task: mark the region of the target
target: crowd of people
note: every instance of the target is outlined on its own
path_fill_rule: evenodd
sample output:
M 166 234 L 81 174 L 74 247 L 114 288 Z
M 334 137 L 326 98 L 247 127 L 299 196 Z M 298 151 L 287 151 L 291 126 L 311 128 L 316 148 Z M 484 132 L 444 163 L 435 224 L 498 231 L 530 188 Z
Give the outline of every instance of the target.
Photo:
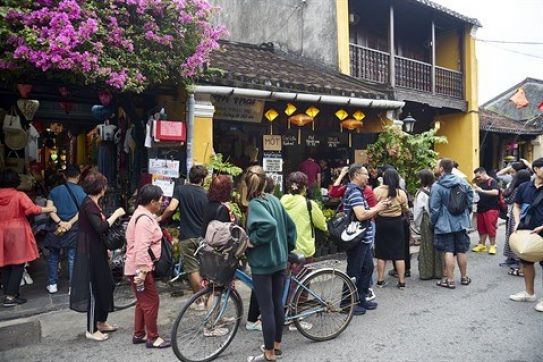
M 468 286 L 472 280 L 467 271 L 467 254 L 470 249 L 469 231 L 474 221 L 480 239 L 471 251 L 497 255 L 496 235 L 499 216 L 506 217 L 504 261 L 500 266 L 508 268 L 509 275 L 524 277 L 525 290 L 509 297 L 516 302 L 535 302 L 534 282 L 535 272 L 534 263 L 519 259 L 509 248 L 509 237 L 516 229 L 528 229 L 543 235 L 543 159 L 517 162 L 498 172 L 494 180 L 483 167 L 475 169 L 472 184 L 456 174 L 454 161 L 441 158 L 433 169 L 419 170 L 419 188 L 415 195 L 408 195 L 404 181 L 396 168 L 386 165 L 379 170 L 359 164 L 342 167 L 335 180 L 325 174 L 329 197 L 340 199 L 339 210 L 368 225 L 361 242 L 347 251 L 347 275 L 355 279 L 359 300 L 353 311 L 356 316 L 378 308 L 374 287 L 386 287 L 391 276 L 397 278 L 396 288 L 403 291 L 408 285 L 405 279 L 411 277 L 410 256 L 411 225 L 420 236 L 420 251 L 418 257 L 418 275 L 421 280 L 435 279 L 438 287 L 456 289 L 455 266 L 459 268 L 461 285 Z M 246 253 L 254 284 L 246 326 L 248 330 L 262 331 L 264 340 L 260 355 L 250 356 L 249 361 L 271 361 L 280 356 L 284 314 L 281 296 L 286 276 L 288 254 L 292 251 L 302 254 L 311 263 L 315 254 L 315 229 L 327 232 L 327 223 L 321 207 L 308 193 L 313 186 L 323 184 L 322 168 L 310 157 L 285 179 L 286 193 L 279 199 L 273 195 L 274 183 L 259 165 L 248 167 L 236 186 L 233 177 L 214 174 L 207 192 L 203 185 L 209 171 L 204 166 L 193 166 L 189 171 L 188 182 L 177 187 L 168 207 L 161 213 L 163 194 L 158 186 L 146 185 L 138 191 L 136 209 L 127 226 L 125 274 L 130 281 L 137 300 L 134 319 L 133 344 L 145 343 L 148 348 L 168 348 L 171 342 L 159 335 L 157 325 L 159 296 L 153 276 L 153 262 L 149 250 L 158 258 L 161 251 L 162 233 L 160 224 L 179 209 L 180 249 L 183 266 L 194 294 L 202 288 L 203 283 L 195 253 L 211 222 L 215 220 L 243 224 L 250 241 Z M 3 306 L 7 307 L 27 302 L 18 294 L 25 263 L 35 260 L 39 255 L 27 216 L 48 213 L 52 227 L 45 239 L 45 246 L 50 249 L 48 293 L 57 293 L 59 251 L 64 249 L 68 259 L 70 283 L 70 308 L 87 314 L 86 338 L 97 341 L 105 341 L 118 327 L 108 322 L 108 314 L 113 311 L 113 286 L 109 264 L 109 253 L 102 240 L 109 228 L 126 213 L 121 207 L 106 218 L 99 202 L 107 190 L 107 178 L 93 169 L 82 176 L 78 166 L 67 166 L 66 182 L 52 190 L 46 206 L 37 206 L 23 193 L 16 190 L 20 180 L 15 172 L 8 170 L 0 172 L 0 207 L 3 217 L 0 221 L 0 263 L 4 293 Z M 240 193 L 239 205 L 246 216 L 238 220 L 231 207 L 232 192 L 238 186 Z M 221 336 L 228 333 L 226 327 L 204 330 L 204 336 Z M 205 299 L 193 306 L 202 311 L 207 308 Z M 394 268 L 386 273 L 386 261 L 392 261 Z M 543 300 L 535 305 L 536 311 L 543 311 Z M 293 272 L 300 270 L 301 265 L 292 265 Z M 302 328 L 312 328 L 311 323 L 302 323 Z

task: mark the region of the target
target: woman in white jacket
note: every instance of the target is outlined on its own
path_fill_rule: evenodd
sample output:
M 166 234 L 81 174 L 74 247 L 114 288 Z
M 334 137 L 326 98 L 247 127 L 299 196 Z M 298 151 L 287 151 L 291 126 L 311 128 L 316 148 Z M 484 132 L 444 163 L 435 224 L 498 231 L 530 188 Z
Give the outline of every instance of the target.
M 417 192 L 415 196 L 414 207 L 414 222 L 416 227 L 420 230 L 421 242 L 418 260 L 419 277 L 424 280 L 431 279 L 440 279 L 442 276 L 442 258 L 439 252 L 434 249 L 433 242 L 433 232 L 431 228 L 429 208 L 430 193 L 431 187 L 434 182 L 434 176 L 432 171 L 428 169 L 423 169 L 418 174 L 421 187 Z

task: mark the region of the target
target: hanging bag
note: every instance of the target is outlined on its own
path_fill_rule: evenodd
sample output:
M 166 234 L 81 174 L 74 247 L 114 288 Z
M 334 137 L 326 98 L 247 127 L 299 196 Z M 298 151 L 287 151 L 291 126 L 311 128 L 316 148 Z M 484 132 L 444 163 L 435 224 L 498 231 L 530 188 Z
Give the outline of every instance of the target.
M 6 169 L 10 169 L 20 174 L 22 174 L 24 171 L 25 166 L 25 162 L 24 158 L 19 157 L 18 153 L 14 150 L 10 150 L 7 154 L 7 156 L 5 160 L 5 167 Z
M 12 106 L 10 113 L 5 115 L 3 122 L 3 129 L 5 137 L 4 140 L 6 146 L 12 150 L 19 150 L 24 149 L 27 143 L 27 134 L 22 126 L 20 117 L 16 113 L 14 108 Z

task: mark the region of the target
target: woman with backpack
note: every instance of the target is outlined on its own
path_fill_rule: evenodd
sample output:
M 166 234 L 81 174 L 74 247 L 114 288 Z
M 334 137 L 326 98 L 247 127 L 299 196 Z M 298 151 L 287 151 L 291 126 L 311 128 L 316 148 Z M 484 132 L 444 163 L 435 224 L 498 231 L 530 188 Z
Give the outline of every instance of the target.
M 156 259 L 161 257 L 162 230 L 155 216 L 160 212 L 163 192 L 160 187 L 148 184 L 144 186 L 139 190 L 137 198 L 137 207 L 128 225 L 126 232 L 126 257 L 124 273 L 130 279 L 132 288 L 137 300 L 135 310 L 133 344 L 140 344 L 145 343 L 147 348 L 165 348 L 170 347 L 170 342 L 160 337 L 158 333 L 157 322 L 160 301 L 153 274 L 153 263 L 149 251 L 151 250 Z
M 211 182 L 207 194 L 208 202 L 204 210 L 204 214 L 201 233 L 202 237 L 205 237 L 207 227 L 211 221 L 215 220 L 223 222 L 232 222 L 237 223 L 236 217 L 233 214 L 228 203 L 231 199 L 233 185 L 231 177 L 226 175 L 216 175 Z
M 261 346 L 262 354 L 248 357 L 247 362 L 268 361 L 276 361 L 276 355 L 281 355 L 281 344 L 284 319 L 284 306 L 281 299 L 286 275 L 285 271 L 287 267 L 288 253 L 295 248 L 297 235 L 294 223 L 276 197 L 263 191 L 266 185 L 266 174 L 261 166 L 251 166 L 245 176 L 246 194 L 241 197 L 249 201 L 248 206 L 247 231 L 250 241 L 247 252 L 248 260 L 252 273 L 255 294 L 261 311 L 262 326 L 265 344 Z
M 420 182 L 420 187 L 415 196 L 413 214 L 414 212 L 414 223 L 416 227 L 420 232 L 421 241 L 418 262 L 419 276 L 421 280 L 436 279 L 441 279 L 443 270 L 441 254 L 434 249 L 433 242 L 433 233 L 430 222 L 430 210 L 429 206 L 431 185 L 434 183 L 434 175 L 432 171 L 428 169 L 423 169 L 417 174 Z

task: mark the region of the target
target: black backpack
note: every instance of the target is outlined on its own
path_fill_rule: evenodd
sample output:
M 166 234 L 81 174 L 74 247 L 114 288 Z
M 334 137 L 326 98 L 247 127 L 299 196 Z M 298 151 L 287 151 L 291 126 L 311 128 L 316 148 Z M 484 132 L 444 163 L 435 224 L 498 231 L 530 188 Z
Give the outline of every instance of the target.
M 149 246 L 148 252 L 154 265 L 154 275 L 159 278 L 166 277 L 170 277 L 173 269 L 174 264 L 173 260 L 172 247 L 169 241 L 163 236 L 161 240 L 161 253 L 160 258 L 157 259 Z M 143 216 L 150 217 L 145 214 L 140 214 L 136 219 L 135 224 Z
M 450 214 L 457 216 L 462 214 L 468 208 L 468 203 L 467 199 L 468 197 L 466 187 L 460 184 L 457 184 L 450 188 L 450 192 L 449 199 L 447 204 L 447 208 Z

